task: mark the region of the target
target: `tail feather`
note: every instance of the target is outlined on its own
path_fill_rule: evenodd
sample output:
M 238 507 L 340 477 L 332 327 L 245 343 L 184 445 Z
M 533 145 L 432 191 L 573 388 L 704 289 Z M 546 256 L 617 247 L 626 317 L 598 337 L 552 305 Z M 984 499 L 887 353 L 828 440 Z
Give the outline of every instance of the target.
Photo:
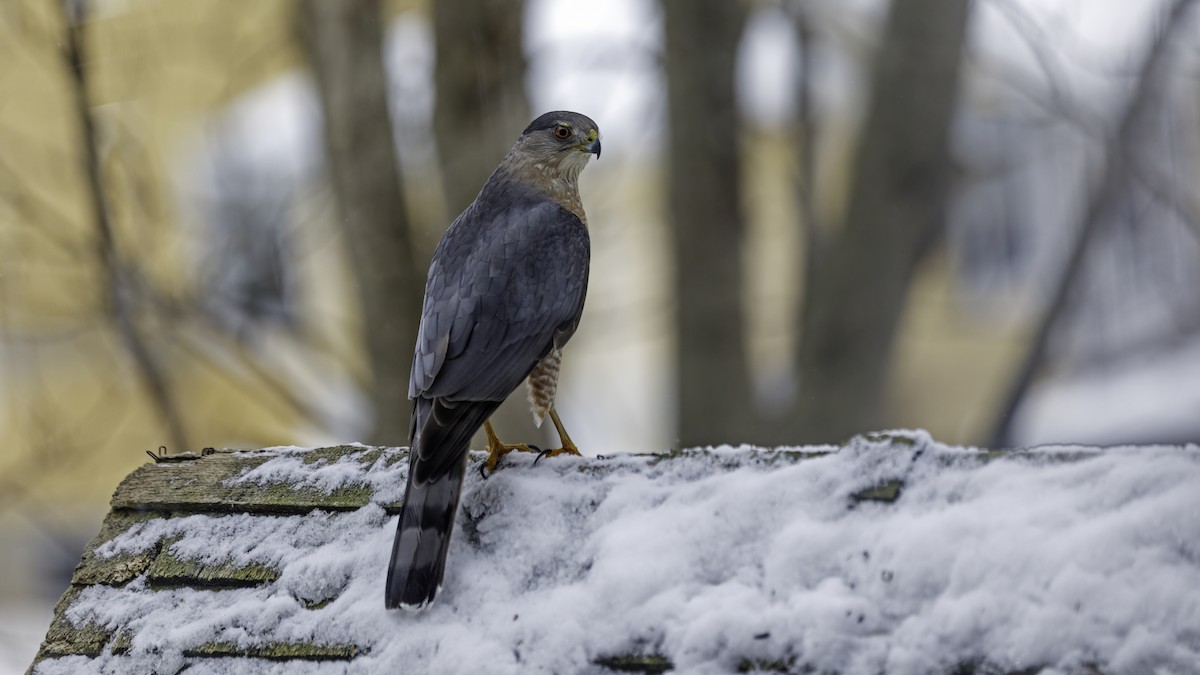
M 417 398 L 414 402 L 409 477 L 388 571 L 385 604 L 388 609 L 400 608 L 418 610 L 425 608 L 434 600 L 442 585 L 446 558 L 466 470 L 470 438 L 499 404 L 492 402 L 461 402 L 447 405 L 439 400 Z
M 467 454 L 463 453 L 459 465 L 431 482 L 416 482 L 411 471 L 406 492 L 405 500 L 394 543 L 387 581 L 386 608 L 393 609 L 399 607 L 411 610 L 423 609 L 431 603 L 441 588 L 447 552 L 465 472 Z

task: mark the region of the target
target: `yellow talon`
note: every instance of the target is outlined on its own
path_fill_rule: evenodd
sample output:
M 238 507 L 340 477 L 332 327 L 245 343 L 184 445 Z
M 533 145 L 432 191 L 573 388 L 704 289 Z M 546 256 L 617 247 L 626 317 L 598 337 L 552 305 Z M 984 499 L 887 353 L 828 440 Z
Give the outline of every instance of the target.
M 547 457 L 553 457 L 565 454 L 579 456 L 583 456 L 567 433 L 556 411 L 552 407 L 549 411 L 550 417 L 560 437 L 562 447 L 541 452 L 538 458 Z
M 513 451 L 532 452 L 538 451 L 526 444 L 521 443 L 517 444 L 507 444 L 500 441 L 490 420 L 484 422 L 484 428 L 488 438 L 486 450 L 490 453 L 485 462 L 486 472 L 491 473 L 495 471 L 501 458 L 505 455 Z
M 503 443 L 498 437 L 490 420 L 484 422 L 484 429 L 488 439 L 486 449 L 489 454 L 481 470 L 486 472 L 485 476 L 495 471 L 501 458 L 512 451 L 533 452 L 539 453 L 536 461 L 544 457 L 553 457 L 565 454 L 569 455 L 582 456 L 576 445 L 572 441 L 555 410 L 550 408 L 549 415 L 559 435 L 563 447 L 542 451 L 535 446 L 522 443 L 512 444 Z

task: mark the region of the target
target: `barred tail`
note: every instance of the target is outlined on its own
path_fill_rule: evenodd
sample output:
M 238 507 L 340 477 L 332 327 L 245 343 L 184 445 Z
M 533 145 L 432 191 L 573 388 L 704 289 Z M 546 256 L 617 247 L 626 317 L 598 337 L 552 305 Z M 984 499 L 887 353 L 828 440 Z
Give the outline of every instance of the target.
M 404 501 L 388 570 L 385 603 L 388 609 L 402 608 L 412 611 L 424 609 L 434 600 L 442 585 L 447 553 L 467 466 L 470 438 L 499 404 L 492 402 L 470 402 L 452 403 L 418 397 L 414 402 L 412 437 L 410 445 L 410 468 Z
M 467 453 L 463 453 L 459 465 L 432 481 L 423 483 L 414 481 L 413 472 L 410 473 L 403 510 L 394 543 L 387 581 L 386 608 L 391 609 L 399 607 L 408 610 L 422 610 L 431 603 L 441 588 L 447 552 L 465 472 Z

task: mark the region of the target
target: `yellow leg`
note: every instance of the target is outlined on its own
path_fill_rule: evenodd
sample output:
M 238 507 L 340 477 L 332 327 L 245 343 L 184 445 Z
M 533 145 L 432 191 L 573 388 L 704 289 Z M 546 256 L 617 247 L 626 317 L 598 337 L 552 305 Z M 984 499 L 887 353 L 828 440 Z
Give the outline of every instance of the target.
M 484 421 L 484 428 L 488 439 L 486 449 L 490 453 L 484 465 L 488 473 L 494 472 L 501 458 L 505 455 L 512 451 L 535 452 L 538 451 L 526 444 L 507 444 L 500 441 L 490 420 Z
M 560 438 L 561 447 L 557 449 L 544 451 L 539 454 L 539 459 L 542 457 L 551 457 L 566 454 L 581 456 L 581 453 L 571 439 L 561 421 L 555 409 L 551 408 L 549 411 L 549 415 L 553 423 Z

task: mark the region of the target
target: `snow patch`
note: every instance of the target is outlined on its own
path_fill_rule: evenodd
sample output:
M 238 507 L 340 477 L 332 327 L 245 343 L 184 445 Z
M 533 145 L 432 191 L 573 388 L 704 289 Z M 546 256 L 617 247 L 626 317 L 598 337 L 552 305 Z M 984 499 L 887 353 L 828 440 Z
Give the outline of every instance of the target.
M 364 456 L 375 449 L 358 443 L 347 444 L 362 448 L 362 452 L 353 452 L 341 455 L 334 463 L 323 457 L 313 458 L 306 455 L 313 449 L 283 447 L 267 449 L 279 454 L 260 465 L 226 481 L 230 485 L 249 483 L 261 485 L 274 485 L 285 484 L 297 489 L 314 489 L 327 494 L 343 488 L 365 486 L 371 488 L 374 503 L 398 502 L 403 498 L 407 468 L 403 462 L 392 462 L 389 454 L 382 453 L 370 463 L 363 463 Z
M 1106 664 L 1106 673 L 1194 672 L 1200 649 L 1200 447 L 1074 448 L 1082 460 L 1061 461 L 1062 448 L 981 464 L 974 449 L 948 447 L 912 432 L 894 444 L 864 442 L 792 463 L 780 455 L 829 448 L 721 449 L 664 458 L 626 456 L 603 460 L 558 458 L 533 465 L 531 457 L 511 455 L 490 479 L 469 471 L 442 594 L 429 611 L 416 615 L 383 610 L 383 587 L 395 524 L 378 503 L 350 513 L 291 516 L 192 516 L 137 525 L 103 548 L 103 555 L 143 549 L 164 535 L 186 534 L 171 550 L 198 559 L 269 563 L 282 571 L 277 583 L 255 589 L 150 591 L 141 580 L 121 589 L 94 585 L 84 590 L 69 615 L 72 620 L 134 629 L 129 656 L 43 661 L 38 674 L 104 672 L 131 665 L 138 672 L 172 672 L 184 662 L 178 650 L 216 639 L 242 645 L 291 640 L 364 646 L 349 672 L 468 673 L 587 672 L 597 658 L 640 650 L 662 654 L 682 673 L 735 671 L 743 660 L 787 660 L 848 674 L 941 672 L 975 658 L 1012 670 L 1037 666 L 1070 672 L 1092 662 Z M 309 480 L 315 486 L 394 481 L 402 489 L 406 462 L 354 472 L 338 465 L 293 464 L 286 454 L 261 466 L 257 478 Z M 276 664 L 258 661 L 210 660 L 189 667 L 188 673 L 264 672 L 346 673 L 346 664 Z M 899 478 L 906 486 L 896 503 L 854 502 L 854 493 Z M 311 602 L 333 598 L 317 610 Z

